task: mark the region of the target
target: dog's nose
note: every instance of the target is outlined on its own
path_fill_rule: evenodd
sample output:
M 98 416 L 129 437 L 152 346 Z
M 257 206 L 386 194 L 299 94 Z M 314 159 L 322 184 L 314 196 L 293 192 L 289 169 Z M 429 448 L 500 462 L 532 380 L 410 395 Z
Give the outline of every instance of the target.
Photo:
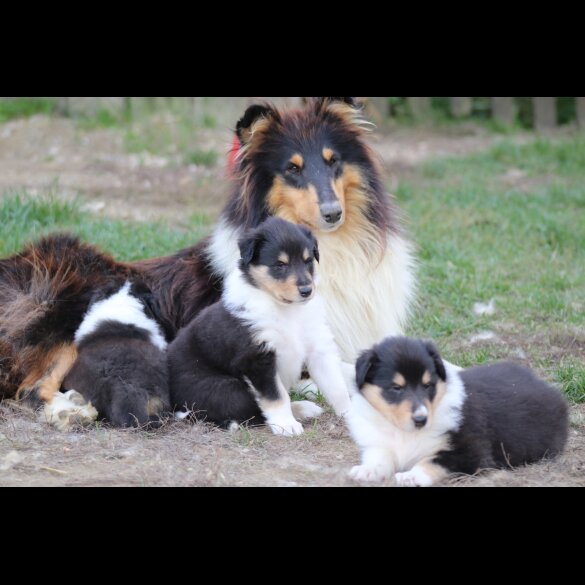
M 326 203 L 321 206 L 321 213 L 324 220 L 328 223 L 332 225 L 338 224 L 342 217 L 343 213 L 341 206 L 338 202 L 333 203 Z
M 412 419 L 415 425 L 415 427 L 420 429 L 425 427 L 428 421 L 428 417 L 425 415 L 415 415 Z
M 308 298 L 312 295 L 313 289 L 311 286 L 301 286 L 303 287 L 299 287 L 299 292 L 301 297 L 304 298 Z

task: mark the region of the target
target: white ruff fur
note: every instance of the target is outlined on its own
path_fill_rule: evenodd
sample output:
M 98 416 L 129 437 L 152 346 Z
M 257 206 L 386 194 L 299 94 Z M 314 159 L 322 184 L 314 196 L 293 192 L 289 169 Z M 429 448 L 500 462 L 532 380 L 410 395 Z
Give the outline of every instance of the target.
M 351 435 L 360 448 L 362 455 L 362 464 L 351 471 L 350 476 L 358 481 L 380 482 L 396 477 L 398 485 L 414 485 L 413 480 L 420 480 L 416 485 L 430 486 L 432 481 L 416 467 L 417 464 L 432 458 L 439 452 L 448 448 L 448 432 L 459 430 L 462 420 L 462 409 L 466 396 L 464 385 L 459 374 L 460 369 L 445 362 L 447 374 L 446 392 L 434 409 L 430 424 L 427 428 L 411 432 L 402 431 L 384 417 L 360 394 L 353 396 L 352 408 L 347 419 Z
M 329 403 L 338 415 L 346 414 L 350 406 L 349 392 L 342 374 L 342 364 L 332 333 L 327 325 L 322 298 L 317 295 L 307 303 L 287 305 L 280 304 L 269 294 L 249 284 L 244 278 L 239 268 L 226 279 L 223 301 L 229 311 L 247 323 L 252 329 L 255 339 L 259 344 L 264 343 L 276 354 L 278 378 L 286 389 L 291 389 L 300 378 L 304 364 Z
M 75 336 L 75 341 L 78 345 L 84 338 L 96 331 L 100 324 L 106 321 L 113 321 L 128 325 L 134 325 L 149 332 L 152 343 L 162 351 L 166 350 L 167 344 L 159 326 L 155 321 L 147 317 L 139 300 L 130 294 L 131 283 L 126 283 L 122 289 L 110 297 L 93 305 L 86 315 Z
M 344 363 L 354 364 L 359 354 L 387 337 L 402 334 L 415 289 L 414 268 L 415 264 L 411 246 L 407 241 L 393 234 L 389 234 L 385 254 L 379 248 L 379 244 L 372 241 L 372 236 L 364 234 L 361 242 L 356 242 L 355 233 L 346 234 L 342 228 L 334 233 L 317 233 L 321 258 L 318 268 L 318 289 L 324 303 L 327 319 Z M 229 225 L 225 219 L 220 221 L 207 252 L 215 273 L 225 278 L 237 267 L 240 255 L 237 243 L 244 230 Z

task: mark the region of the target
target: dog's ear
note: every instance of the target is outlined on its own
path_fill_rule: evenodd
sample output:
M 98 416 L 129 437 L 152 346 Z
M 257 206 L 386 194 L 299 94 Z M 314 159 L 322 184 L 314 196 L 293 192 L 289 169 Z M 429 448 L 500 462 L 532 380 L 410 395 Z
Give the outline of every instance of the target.
M 344 104 L 354 109 L 359 110 L 363 107 L 358 100 L 354 97 L 319 97 L 315 98 L 317 107 L 320 108 L 332 104 Z
M 373 367 L 379 360 L 375 350 L 371 349 L 361 354 L 356 365 L 356 380 L 357 386 L 360 390 L 365 385 L 368 380 L 368 377 Z
M 236 128 L 236 133 L 242 145 L 248 144 L 251 140 L 255 132 L 267 126 L 273 118 L 277 116 L 276 111 L 271 107 L 267 105 L 251 105 L 246 111 L 244 115 L 238 122 Z
M 313 242 L 312 247 L 313 255 L 314 259 L 318 262 L 320 261 L 320 257 L 319 246 L 318 241 L 314 234 L 310 229 L 305 226 L 300 225 L 299 227 L 303 233 Z
M 446 372 L 444 364 L 442 359 L 437 348 L 433 342 L 427 341 L 424 344 L 426 349 L 433 361 L 437 374 L 442 381 L 446 381 Z
M 264 235 L 256 231 L 252 231 L 242 237 L 238 243 L 241 255 L 242 262 L 245 267 L 252 263 L 260 245 L 264 242 Z

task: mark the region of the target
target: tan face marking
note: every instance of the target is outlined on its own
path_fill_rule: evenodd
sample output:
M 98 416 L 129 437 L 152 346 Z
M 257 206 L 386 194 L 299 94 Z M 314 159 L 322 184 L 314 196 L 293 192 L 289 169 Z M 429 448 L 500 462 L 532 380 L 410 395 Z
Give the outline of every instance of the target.
M 267 201 L 270 212 L 274 215 L 298 225 L 303 225 L 318 230 L 321 224 L 321 215 L 317 191 L 312 185 L 305 189 L 298 189 L 287 185 L 282 177 L 277 177 L 272 188 L 268 194 Z
M 308 299 L 303 299 L 300 295 L 296 279 L 292 275 L 284 281 L 276 280 L 270 276 L 268 266 L 254 266 L 250 268 L 249 274 L 256 286 L 268 293 L 280 302 L 289 303 L 304 302 Z
M 382 394 L 383 390 L 379 387 L 371 384 L 366 384 L 362 389 L 362 394 L 371 405 L 383 416 L 390 422 L 398 428 L 405 431 L 410 431 L 413 429 L 412 416 L 412 406 L 410 402 L 405 400 L 397 404 L 390 404 L 383 398 Z
M 430 372 L 426 371 L 424 372 L 422 379 L 422 383 L 425 385 L 427 385 L 431 383 L 432 379 Z
M 290 163 L 296 166 L 300 169 L 304 169 L 304 161 L 303 157 L 299 154 L 295 154 L 290 160 Z
M 396 373 L 393 379 L 394 384 L 403 388 L 406 387 L 407 384 L 405 379 L 404 376 L 399 373 Z
M 290 262 L 290 257 L 284 252 L 280 254 L 278 258 L 278 261 L 286 265 L 288 265 Z
M 307 261 L 311 258 L 311 254 L 309 250 L 307 249 L 306 248 L 303 252 L 303 260 Z
M 324 148 L 322 152 L 323 157 L 326 162 L 329 162 L 334 158 L 335 154 L 332 150 L 328 148 Z

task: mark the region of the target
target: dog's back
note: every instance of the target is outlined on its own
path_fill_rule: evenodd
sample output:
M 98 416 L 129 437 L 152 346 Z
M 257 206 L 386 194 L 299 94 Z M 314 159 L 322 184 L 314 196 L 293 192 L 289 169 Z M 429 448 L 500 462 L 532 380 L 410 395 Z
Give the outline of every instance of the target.
M 564 448 L 568 433 L 568 406 L 560 392 L 538 378 L 531 370 L 513 363 L 501 363 L 468 369 L 460 373 L 468 397 L 463 407 L 463 425 L 453 447 L 457 450 L 457 443 L 472 444 L 481 436 L 485 438 L 484 448 L 490 450 L 482 455 L 485 459 L 482 466 L 489 467 L 491 462 L 494 467 L 515 467 L 558 455 Z

